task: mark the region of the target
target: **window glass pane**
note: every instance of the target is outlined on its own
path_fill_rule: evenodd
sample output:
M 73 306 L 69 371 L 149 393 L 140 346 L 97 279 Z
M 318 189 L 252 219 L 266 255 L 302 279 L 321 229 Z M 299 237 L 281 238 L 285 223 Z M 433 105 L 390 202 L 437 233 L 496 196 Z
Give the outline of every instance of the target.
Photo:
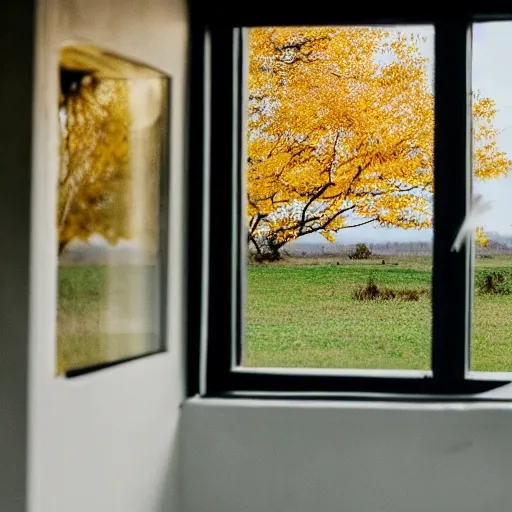
M 385 27 L 266 27 L 245 30 L 244 108 L 242 174 L 247 239 L 244 317 L 245 338 L 240 364 L 251 367 L 430 369 L 434 110 L 433 95 L 434 29 L 430 26 Z
M 61 52 L 59 104 L 60 158 L 57 216 L 59 268 L 58 273 L 57 374 L 158 351 L 162 348 L 160 307 L 163 281 L 160 226 L 161 180 L 165 175 L 168 89 L 168 78 L 156 71 L 87 46 L 71 46 Z
M 490 207 L 479 219 L 475 244 L 474 304 L 472 330 L 471 369 L 479 371 L 512 371 L 512 202 L 510 198 L 512 191 L 512 177 L 509 171 L 512 163 L 512 68 L 506 64 L 509 50 L 512 46 L 512 21 L 473 24 L 473 64 L 472 68 L 473 92 L 473 194 L 482 196 L 482 203 Z

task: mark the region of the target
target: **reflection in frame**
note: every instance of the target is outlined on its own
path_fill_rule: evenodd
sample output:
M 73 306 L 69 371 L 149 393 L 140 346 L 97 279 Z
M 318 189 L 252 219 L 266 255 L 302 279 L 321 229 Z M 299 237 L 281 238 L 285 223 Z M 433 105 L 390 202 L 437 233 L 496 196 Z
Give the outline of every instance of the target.
M 57 225 L 59 269 L 58 275 L 57 374 L 80 370 L 156 352 L 163 349 L 163 301 L 165 286 L 166 210 L 166 194 L 169 111 L 169 78 L 156 70 L 87 45 L 73 45 L 62 49 L 60 59 L 59 119 L 60 137 L 60 158 L 56 220 Z

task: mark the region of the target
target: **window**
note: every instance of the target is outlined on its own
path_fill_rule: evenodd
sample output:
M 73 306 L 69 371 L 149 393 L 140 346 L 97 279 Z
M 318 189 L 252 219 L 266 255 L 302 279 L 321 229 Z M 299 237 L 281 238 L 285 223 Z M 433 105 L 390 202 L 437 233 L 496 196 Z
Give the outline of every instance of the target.
M 168 79 L 158 71 L 113 55 L 91 46 L 67 46 L 61 51 L 59 108 L 60 132 L 60 164 L 57 213 L 58 247 L 58 264 L 57 374 L 75 375 L 91 369 L 162 350 L 163 300 L 165 294 L 166 186 Z
M 434 105 L 434 31 L 432 25 L 389 26 L 260 27 L 242 30 L 242 81 L 245 151 L 241 157 L 244 230 L 247 234 L 244 313 L 241 367 L 333 368 L 430 370 L 431 308 Z
M 500 53 L 511 45 L 510 32 L 512 21 L 476 23 L 473 28 L 473 87 L 475 91 L 475 100 L 494 113 L 494 127 L 489 127 L 486 117 L 481 118 L 474 128 L 474 143 L 477 149 L 474 155 L 473 176 L 474 194 L 481 194 L 483 202 L 490 207 L 479 219 L 479 235 L 476 242 L 474 280 L 474 297 L 471 348 L 471 370 L 487 372 L 510 372 L 512 368 L 512 330 L 511 241 L 512 225 L 509 196 L 511 191 L 510 170 L 512 165 L 511 136 L 512 95 L 509 85 L 512 78 L 509 66 L 499 65 L 503 58 Z M 484 139 L 478 129 L 487 133 L 491 128 L 491 135 Z M 491 164 L 488 160 L 489 152 L 493 159 Z
M 203 342 L 206 354 L 205 393 L 326 392 L 360 392 L 459 395 L 480 393 L 510 382 L 507 375 L 490 379 L 488 375 L 470 372 L 474 253 L 473 243 L 464 243 L 458 251 L 452 250 L 453 242 L 472 204 L 473 130 L 477 124 L 472 122 L 476 100 L 472 102 L 471 57 L 473 23 L 479 19 L 477 13 L 462 13 L 457 19 L 447 20 L 426 14 L 421 18 L 391 11 L 372 16 L 362 12 L 332 12 L 308 16 L 278 8 L 266 11 L 262 5 L 256 14 L 234 9 L 228 21 L 207 10 L 199 24 L 204 43 L 204 181 L 205 185 L 203 239 L 205 270 Z M 372 356 L 363 353 L 357 358 L 341 360 L 340 364 L 308 364 L 291 351 L 285 356 L 294 359 L 289 365 L 281 352 L 273 362 L 270 350 L 263 356 L 255 354 L 258 343 L 278 347 L 279 340 L 290 326 L 283 309 L 285 279 L 268 274 L 264 265 L 246 281 L 248 233 L 261 212 L 255 206 L 252 218 L 247 213 L 247 191 L 251 184 L 244 168 L 248 158 L 250 165 L 265 165 L 264 159 L 259 160 L 249 131 L 251 99 L 267 112 L 277 111 L 270 98 L 247 98 L 248 91 L 258 90 L 248 80 L 258 81 L 258 87 L 265 87 L 265 80 L 246 69 L 251 63 L 247 56 L 252 35 L 270 27 L 279 27 L 280 33 L 288 27 L 308 27 L 311 35 L 316 30 L 334 31 L 338 27 L 365 27 L 375 30 L 389 30 L 390 24 L 430 30 L 435 42 L 432 59 L 434 68 L 433 153 L 433 186 L 427 201 L 433 215 L 432 274 L 425 286 L 431 308 L 431 319 L 424 314 L 424 327 L 417 337 L 426 336 L 429 343 L 424 361 L 413 365 L 363 363 Z M 293 321 L 301 327 L 290 337 L 303 344 L 315 326 L 307 306 L 306 288 L 296 287 L 297 301 L 301 306 Z M 299 111 L 300 94 L 288 112 L 280 114 L 279 122 L 285 123 L 288 148 L 291 138 L 290 119 L 300 120 L 301 128 L 308 123 L 307 104 Z M 303 57 L 299 43 L 292 45 L 285 41 L 282 46 L 281 62 L 288 65 Z M 302 212 L 283 212 L 277 221 L 267 217 L 263 230 L 280 229 L 294 214 L 303 219 Z M 261 322 L 253 318 L 255 303 L 266 314 L 267 330 L 259 341 L 254 341 Z M 259 148 L 268 156 L 267 144 L 278 139 L 260 137 Z M 319 162 L 323 158 L 317 141 L 310 149 Z M 392 344 L 397 332 L 377 333 Z M 377 145 L 381 142 L 376 131 L 365 143 Z M 322 183 L 313 181 L 305 194 L 321 188 Z M 291 79 L 276 74 L 270 78 L 291 84 Z M 311 111 L 318 112 L 322 109 L 320 93 L 314 98 L 319 104 Z M 320 55 L 320 51 L 308 48 L 308 58 Z M 388 294 L 406 292 L 406 286 L 397 291 L 388 286 Z M 294 142 L 305 136 L 303 130 L 294 134 Z M 412 148 L 409 158 L 418 158 L 418 148 Z M 334 327 L 335 331 L 344 328 L 341 319 Z M 270 57 L 259 69 L 272 66 Z M 421 105 L 411 105 L 411 117 Z M 300 222 L 285 229 L 300 229 Z M 324 319 L 317 324 L 328 328 Z M 318 92 L 325 83 L 316 83 Z M 297 82 L 296 95 L 302 85 Z M 292 200 L 286 206 L 293 210 Z M 325 208 L 325 201 L 316 208 Z M 326 137 L 322 143 L 333 142 Z M 325 331 L 321 336 L 327 342 Z

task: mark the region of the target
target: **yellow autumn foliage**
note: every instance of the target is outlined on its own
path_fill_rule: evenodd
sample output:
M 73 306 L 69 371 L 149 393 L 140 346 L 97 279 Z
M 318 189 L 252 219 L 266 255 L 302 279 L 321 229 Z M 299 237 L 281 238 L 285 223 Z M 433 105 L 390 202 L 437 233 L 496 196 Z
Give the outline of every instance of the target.
M 85 73 L 61 69 L 60 122 L 61 163 L 58 190 L 58 201 L 57 222 L 60 253 L 72 239 L 86 240 L 94 233 L 100 234 L 111 243 L 130 236 L 130 208 L 132 188 L 132 172 L 130 158 L 130 128 L 131 122 L 127 84 L 125 80 L 99 79 Z
M 478 246 L 483 247 L 488 247 L 489 244 L 489 240 L 486 236 L 482 227 L 477 227 L 476 232 L 476 237 L 475 239 Z
M 287 28 L 254 28 L 249 31 L 248 122 L 246 175 L 248 238 L 260 253 L 276 253 L 283 244 L 304 235 L 319 231 L 328 241 L 335 241 L 334 233 L 342 229 L 371 223 L 387 226 L 421 229 L 432 226 L 434 103 L 432 87 L 426 69 L 428 62 L 420 53 L 419 36 L 388 31 L 381 28 Z M 497 145 L 498 132 L 492 125 L 497 106 L 491 99 L 474 96 L 474 164 L 476 177 L 484 180 L 506 175 L 512 163 Z

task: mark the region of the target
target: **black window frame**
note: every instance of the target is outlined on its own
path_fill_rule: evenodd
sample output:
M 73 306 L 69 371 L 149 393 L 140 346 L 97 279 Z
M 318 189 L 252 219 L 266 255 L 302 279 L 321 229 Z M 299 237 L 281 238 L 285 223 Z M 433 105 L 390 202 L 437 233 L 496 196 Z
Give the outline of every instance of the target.
M 190 2 L 191 42 L 190 105 L 189 231 L 202 234 L 189 237 L 188 396 L 198 393 L 207 397 L 268 397 L 359 398 L 367 396 L 384 398 L 465 399 L 475 400 L 493 398 L 488 392 L 511 383 L 504 375 L 487 379 L 469 371 L 469 343 L 471 332 L 473 286 L 473 248 L 465 245 L 460 252 L 451 252 L 452 242 L 470 206 L 471 186 L 471 29 L 474 22 L 512 20 L 512 13 L 457 9 L 451 16 L 433 9 L 420 12 L 387 5 L 368 12 L 367 6 L 331 6 L 314 10 L 288 9 L 265 0 L 250 8 L 228 2 Z M 257 368 L 234 367 L 235 354 L 241 354 L 243 329 L 240 305 L 243 291 L 242 232 L 239 225 L 242 215 L 240 157 L 241 145 L 241 50 L 241 29 L 258 26 L 301 26 L 386 25 L 429 24 L 435 27 L 434 238 L 432 286 L 432 365 L 431 372 Z

